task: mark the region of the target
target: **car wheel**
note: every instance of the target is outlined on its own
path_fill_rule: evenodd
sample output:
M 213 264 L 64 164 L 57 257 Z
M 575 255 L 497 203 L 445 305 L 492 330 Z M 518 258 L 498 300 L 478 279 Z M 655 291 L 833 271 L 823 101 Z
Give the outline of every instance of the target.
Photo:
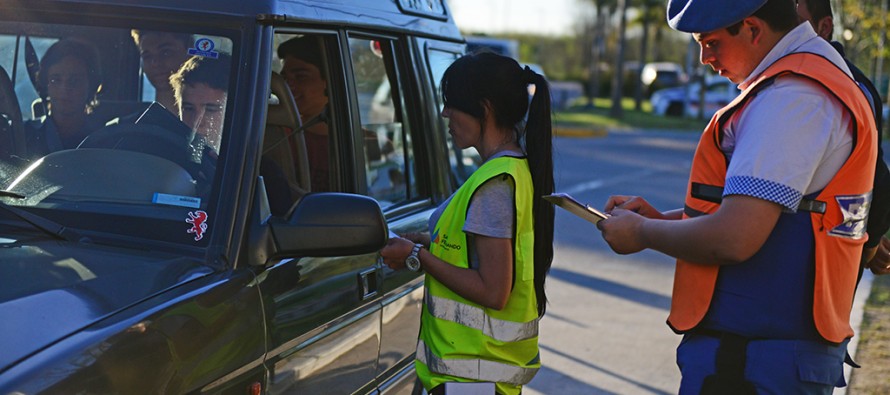
M 666 115 L 670 116 L 674 116 L 678 117 L 683 115 L 683 104 L 678 102 L 674 102 L 670 103 L 666 111 Z

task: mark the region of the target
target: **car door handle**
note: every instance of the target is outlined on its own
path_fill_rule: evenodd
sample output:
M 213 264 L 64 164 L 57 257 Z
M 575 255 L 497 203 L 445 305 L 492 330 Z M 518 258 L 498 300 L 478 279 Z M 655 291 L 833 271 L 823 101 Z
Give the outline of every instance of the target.
M 366 300 L 374 297 L 377 295 L 379 287 L 378 274 L 378 267 L 372 267 L 359 272 L 358 278 L 360 293 L 360 300 Z

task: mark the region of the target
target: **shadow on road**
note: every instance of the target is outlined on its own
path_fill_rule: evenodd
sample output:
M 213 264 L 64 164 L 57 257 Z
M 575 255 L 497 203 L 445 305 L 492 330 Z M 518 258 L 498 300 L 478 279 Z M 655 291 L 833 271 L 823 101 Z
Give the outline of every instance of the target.
M 548 277 L 591 289 L 603 293 L 634 302 L 666 311 L 670 310 L 670 297 L 656 293 L 632 287 L 619 283 L 594 277 L 588 275 L 552 267 Z

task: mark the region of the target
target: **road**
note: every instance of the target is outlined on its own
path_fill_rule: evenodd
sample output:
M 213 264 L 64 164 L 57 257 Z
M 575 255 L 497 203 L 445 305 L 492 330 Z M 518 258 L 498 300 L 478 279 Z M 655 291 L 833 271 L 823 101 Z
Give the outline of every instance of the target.
M 680 339 L 665 324 L 670 302 L 674 260 L 653 250 L 623 257 L 612 253 L 593 225 L 562 210 L 556 210 L 555 258 L 546 286 L 549 301 L 547 313 L 541 324 L 541 349 L 543 368 L 523 392 L 533 394 L 676 394 L 680 377 L 674 361 L 674 350 Z M 645 196 L 658 209 L 680 208 L 698 135 L 694 133 L 610 132 L 606 138 L 556 138 L 554 149 L 556 191 L 570 193 L 579 200 L 601 209 L 610 194 L 629 194 Z
M 650 250 L 623 256 L 613 254 L 593 225 L 558 208 L 556 215 L 555 258 L 546 284 L 549 301 L 547 313 L 541 323 L 540 343 L 543 368 L 524 389 L 524 394 L 675 394 L 679 387 L 680 376 L 675 363 L 675 349 L 681 339 L 664 324 L 669 310 L 674 264 L 674 259 Z M 570 193 L 579 200 L 601 209 L 610 194 L 644 195 L 658 210 L 681 208 L 692 157 L 699 134 L 679 132 L 611 132 L 605 138 L 556 138 L 554 149 L 556 191 Z M 857 297 L 858 309 L 867 294 L 870 277 L 866 275 Z M 854 308 L 854 328 L 858 327 L 857 309 Z

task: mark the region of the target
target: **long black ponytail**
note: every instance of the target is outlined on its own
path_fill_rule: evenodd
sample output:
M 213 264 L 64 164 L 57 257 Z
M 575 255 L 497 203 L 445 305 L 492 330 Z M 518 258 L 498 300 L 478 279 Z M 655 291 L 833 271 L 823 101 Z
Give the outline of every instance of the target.
M 544 284 L 553 259 L 554 207 L 541 197 L 554 192 L 552 145 L 551 101 L 549 85 L 544 77 L 527 67 L 523 69 L 514 59 L 489 52 L 480 52 L 461 57 L 447 69 L 442 78 L 442 94 L 445 105 L 460 110 L 481 120 L 485 117 L 484 105 L 491 105 L 497 127 L 514 130 L 527 155 L 534 190 L 533 207 L 534 229 L 534 285 L 539 316 L 544 316 L 547 302 Z M 529 85 L 534 85 L 534 94 L 529 102 Z

